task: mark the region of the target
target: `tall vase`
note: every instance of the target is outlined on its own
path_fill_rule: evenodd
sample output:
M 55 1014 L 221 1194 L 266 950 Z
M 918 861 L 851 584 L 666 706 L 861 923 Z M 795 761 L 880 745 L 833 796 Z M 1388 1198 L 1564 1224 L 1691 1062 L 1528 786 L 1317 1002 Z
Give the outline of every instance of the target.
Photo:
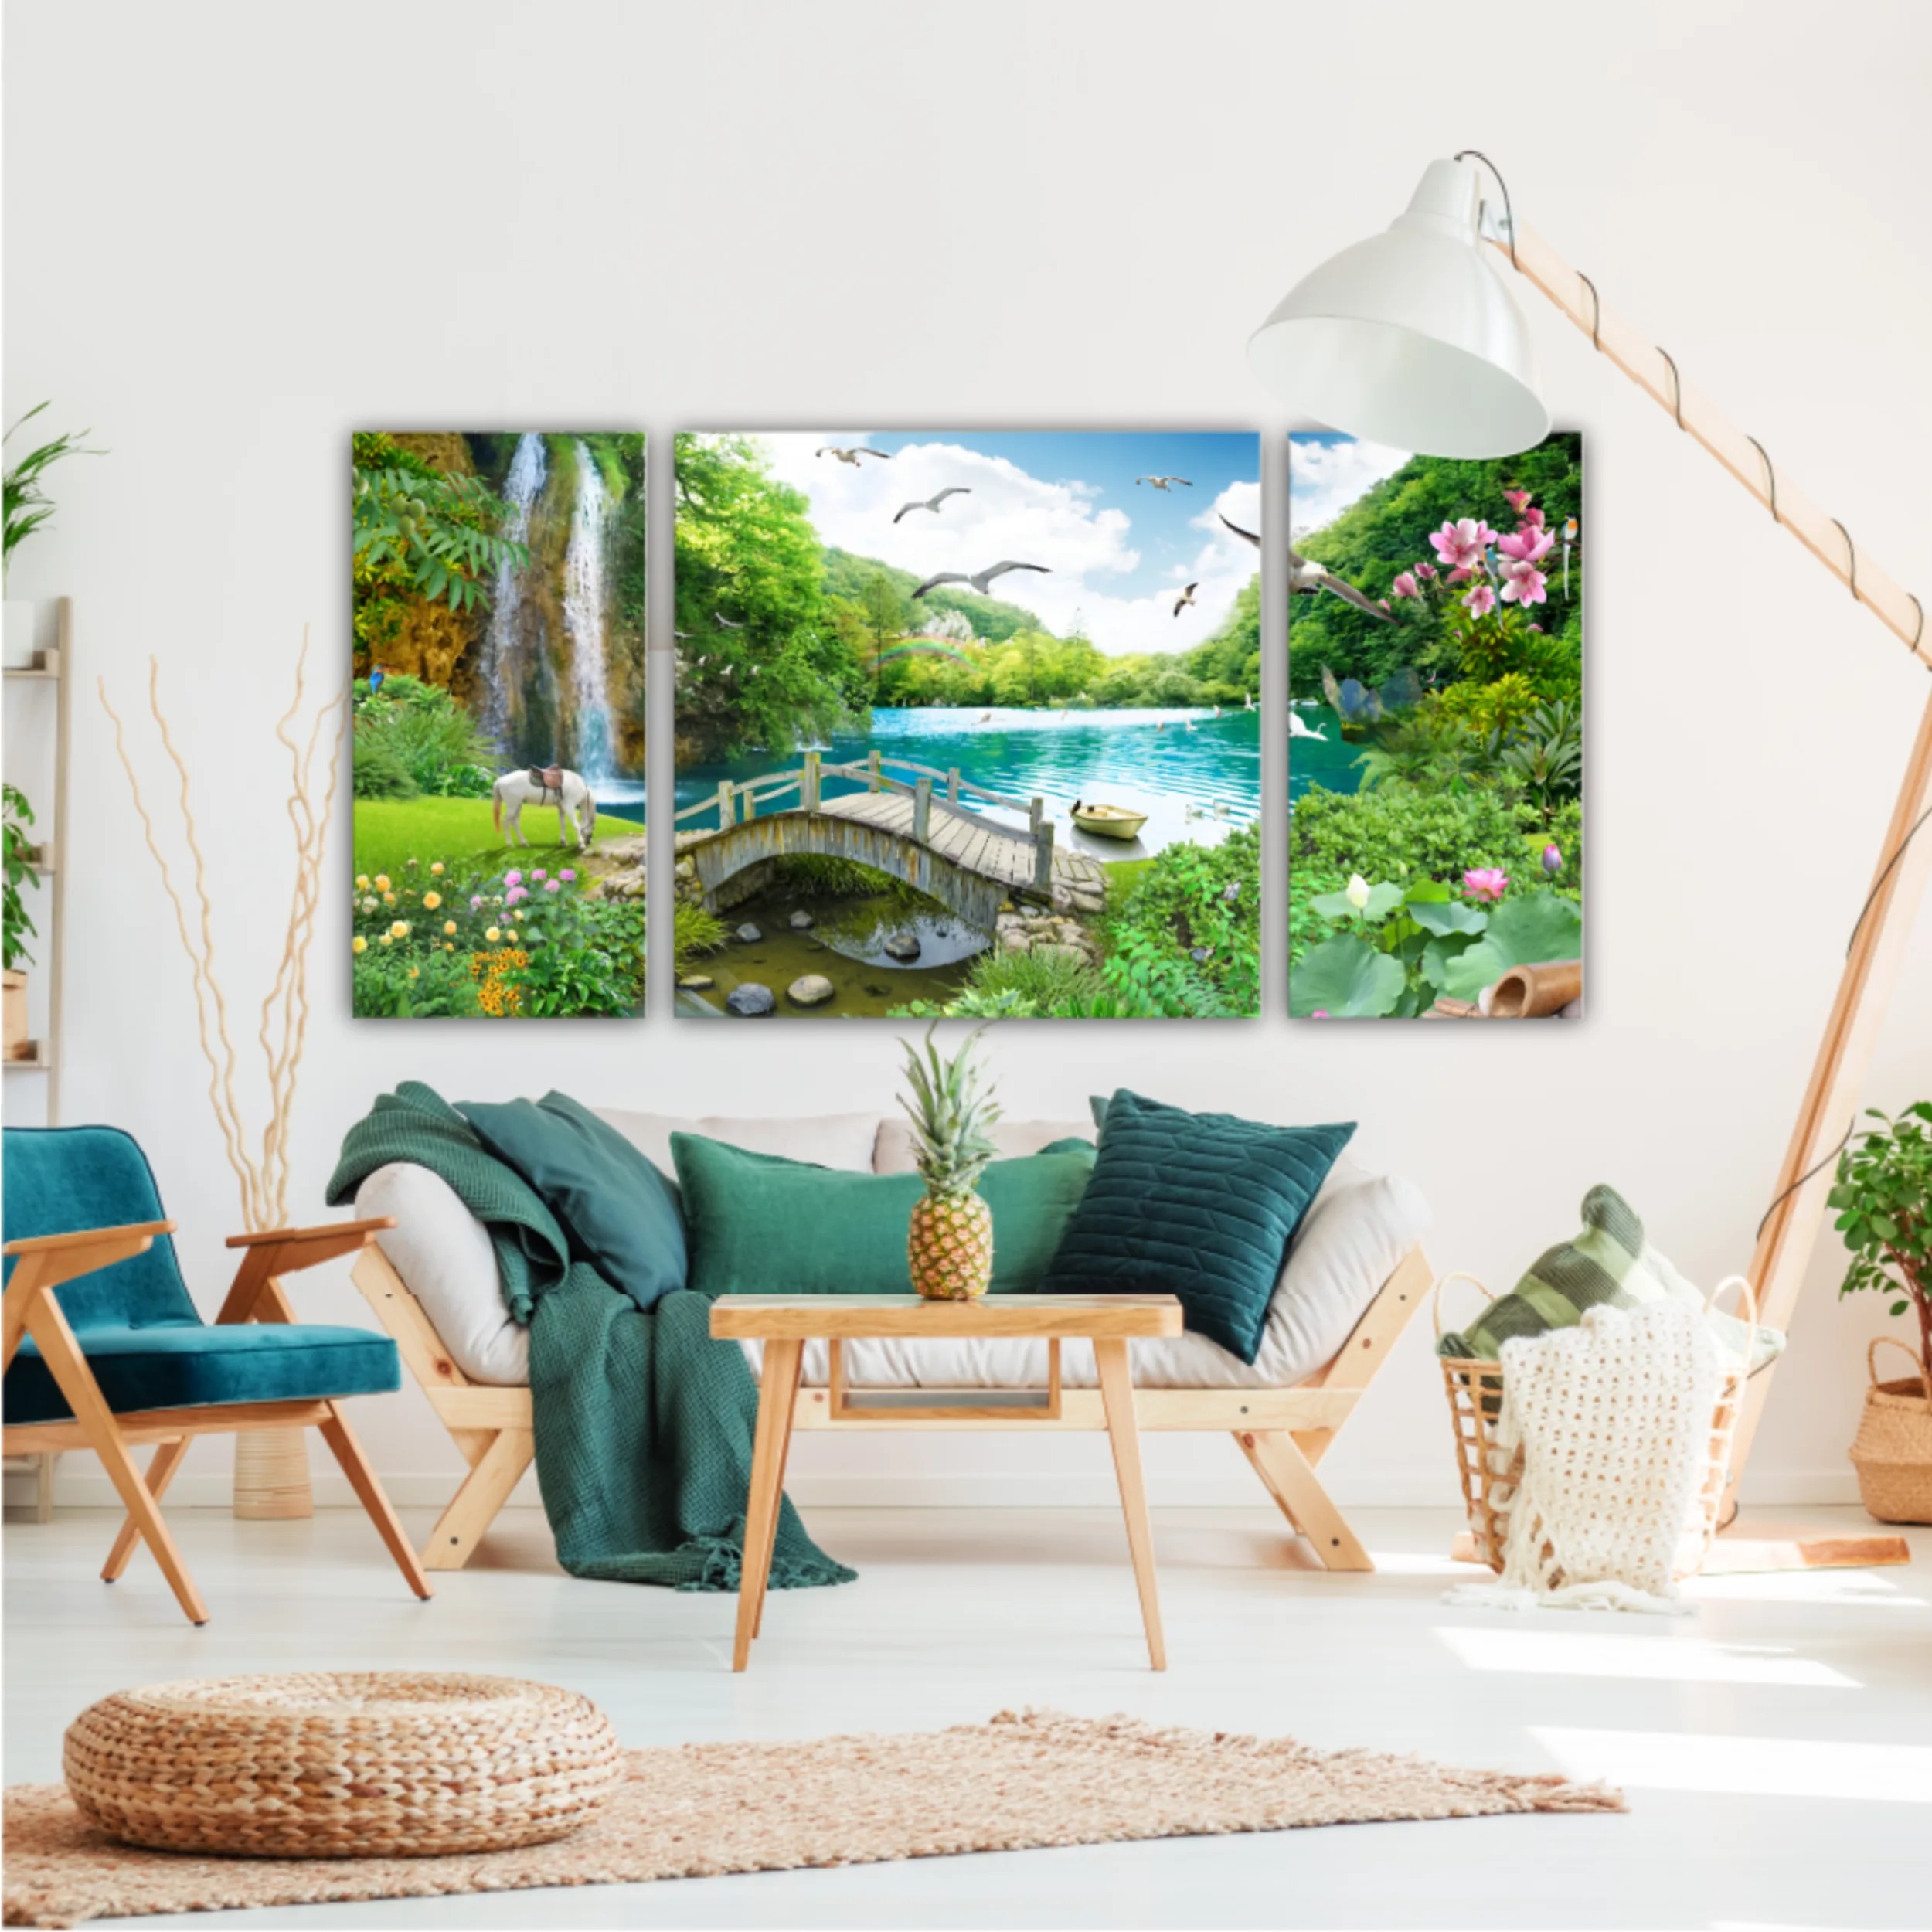
M 240 1519 L 259 1520 L 308 1518 L 314 1515 L 314 1499 L 308 1468 L 305 1430 L 291 1428 L 252 1431 L 236 1437 L 233 1483 L 233 1515 Z

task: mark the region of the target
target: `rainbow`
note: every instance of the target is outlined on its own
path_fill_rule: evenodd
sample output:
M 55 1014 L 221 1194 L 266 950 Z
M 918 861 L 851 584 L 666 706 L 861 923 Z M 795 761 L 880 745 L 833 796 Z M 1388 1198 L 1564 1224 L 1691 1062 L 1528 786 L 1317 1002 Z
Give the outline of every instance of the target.
M 920 655 L 934 655 L 948 658 L 968 668 L 973 668 L 972 661 L 951 641 L 923 634 L 913 636 L 879 654 L 877 662 L 882 665 L 898 659 Z

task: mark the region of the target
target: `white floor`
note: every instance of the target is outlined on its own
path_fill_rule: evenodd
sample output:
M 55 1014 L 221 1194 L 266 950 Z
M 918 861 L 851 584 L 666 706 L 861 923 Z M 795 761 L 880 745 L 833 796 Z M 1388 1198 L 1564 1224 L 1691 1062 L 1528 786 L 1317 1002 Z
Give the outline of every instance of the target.
M 1170 1671 L 1148 1672 L 1118 1518 L 1105 1511 L 815 1511 L 814 1532 L 863 1573 L 852 1587 L 774 1596 L 750 1672 L 728 1672 L 732 1600 L 573 1581 L 557 1571 L 540 1515 L 512 1512 L 469 1572 L 441 1579 L 433 1604 L 410 1599 L 359 1516 L 333 1510 L 302 1524 L 238 1523 L 216 1511 L 177 1511 L 172 1520 L 213 1614 L 202 1630 L 187 1627 L 145 1557 L 114 1587 L 97 1580 L 114 1519 L 77 1510 L 45 1526 L 9 1524 L 5 1539 L 5 1775 L 9 1782 L 58 1778 L 62 1727 L 90 1699 L 134 1682 L 280 1668 L 437 1665 L 522 1674 L 579 1688 L 606 1707 L 626 1743 L 934 1727 L 1029 1703 L 1297 1736 L 1319 1745 L 1416 1750 L 1451 1760 L 1613 1777 L 1627 1787 L 1631 1813 L 1375 1826 L 977 1856 L 854 1869 L 139 1922 L 311 1927 L 1923 1927 L 1932 1921 L 1932 1532 L 1909 1569 L 1728 1578 L 1695 1587 L 1700 1614 L 1684 1620 L 1448 1608 L 1446 1513 L 1362 1511 L 1355 1520 L 1382 1568 L 1355 1578 L 1313 1573 L 1262 1509 L 1156 1512 Z M 1810 1512 L 1807 1523 L 1868 1528 L 1857 1512 Z

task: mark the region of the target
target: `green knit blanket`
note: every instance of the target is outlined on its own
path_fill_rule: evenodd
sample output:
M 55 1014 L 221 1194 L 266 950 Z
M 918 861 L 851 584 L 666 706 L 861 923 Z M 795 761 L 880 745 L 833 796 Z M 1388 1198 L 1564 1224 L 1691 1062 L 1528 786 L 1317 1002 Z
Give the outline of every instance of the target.
M 725 1592 L 739 1586 L 757 1389 L 737 1345 L 709 1336 L 708 1298 L 685 1290 L 666 1294 L 648 1313 L 570 1252 L 567 1239 L 549 1207 L 520 1175 L 491 1155 L 457 1111 L 425 1083 L 404 1082 L 348 1131 L 327 1195 L 332 1206 L 349 1200 L 369 1173 L 392 1162 L 413 1162 L 443 1178 L 491 1234 L 511 1314 L 528 1326 L 536 1464 L 541 1495 L 563 1568 L 579 1577 Z M 784 1502 L 769 1582 L 780 1590 L 849 1582 L 855 1573 L 826 1556 L 808 1537 L 788 1499 Z

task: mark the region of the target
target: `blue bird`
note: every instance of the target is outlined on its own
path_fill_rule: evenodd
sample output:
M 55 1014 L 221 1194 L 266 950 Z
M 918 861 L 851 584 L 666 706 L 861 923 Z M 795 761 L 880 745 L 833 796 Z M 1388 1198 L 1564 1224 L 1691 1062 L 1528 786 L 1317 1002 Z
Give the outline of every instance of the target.
M 379 692 L 386 675 L 385 668 L 379 665 L 372 666 L 367 681 L 369 692 L 372 696 Z

